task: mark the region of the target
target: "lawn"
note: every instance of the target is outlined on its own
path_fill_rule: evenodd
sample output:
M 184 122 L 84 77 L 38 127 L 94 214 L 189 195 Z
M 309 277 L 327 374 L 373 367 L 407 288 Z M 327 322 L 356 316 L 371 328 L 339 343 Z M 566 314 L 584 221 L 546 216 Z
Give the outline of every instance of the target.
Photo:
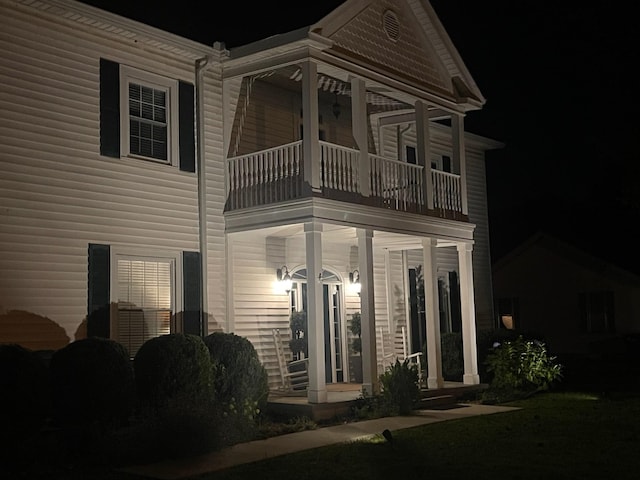
M 601 398 L 596 395 L 577 392 L 542 393 L 529 399 L 508 404 L 523 409 L 506 413 L 442 422 L 395 432 L 392 444 L 383 440 L 332 446 L 271 459 L 197 477 L 201 480 L 222 480 L 256 478 L 267 479 L 294 478 L 298 480 L 339 478 L 352 479 L 471 479 L 475 480 L 518 479 L 617 479 L 640 479 L 640 396 L 636 394 L 622 394 Z
M 627 480 L 640 478 L 640 397 L 638 393 L 613 393 L 603 396 L 575 391 L 541 393 L 528 399 L 505 404 L 522 408 L 516 411 L 442 422 L 394 432 L 392 444 L 382 438 L 309 450 L 190 478 L 199 480 L 266 479 L 326 480 L 331 479 L 459 479 L 488 480 L 511 479 L 517 480 L 606 479 Z M 78 472 L 68 471 L 59 476 L 48 475 L 40 478 L 115 480 L 142 480 L 143 477 L 116 472 Z

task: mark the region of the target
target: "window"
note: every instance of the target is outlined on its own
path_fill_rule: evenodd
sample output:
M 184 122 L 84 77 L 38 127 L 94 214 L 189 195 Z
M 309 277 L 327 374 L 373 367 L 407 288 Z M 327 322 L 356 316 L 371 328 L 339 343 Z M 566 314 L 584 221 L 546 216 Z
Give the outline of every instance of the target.
M 121 124 L 123 133 L 121 137 L 121 150 L 128 156 L 138 157 L 165 163 L 173 163 L 178 157 L 177 147 L 178 143 L 177 134 L 179 130 L 173 126 L 178 124 L 177 117 L 178 108 L 177 103 L 177 81 L 139 71 L 123 65 L 120 69 L 121 94 L 121 101 L 126 104 L 121 106 Z
M 513 330 L 517 328 L 520 320 L 518 312 L 519 310 L 519 298 L 501 298 L 496 301 L 497 327 L 499 329 Z
M 176 280 L 176 258 L 159 258 L 121 255 L 115 254 L 114 273 L 115 288 L 111 288 L 116 297 L 112 299 L 116 306 L 115 318 L 111 328 L 112 332 L 111 337 L 124 345 L 133 357 L 144 342 L 151 338 L 170 333 L 175 330 L 172 326 L 172 318 L 175 312 L 176 300 L 175 288 Z
M 615 332 L 614 299 L 614 293 L 611 291 L 600 291 L 596 292 L 588 292 L 579 294 L 579 303 L 581 324 L 584 331 L 590 333 L 611 333 Z
M 195 172 L 195 99 L 194 88 L 192 84 L 147 72 L 104 59 L 100 59 L 100 152 L 103 156 L 115 158 L 139 158 L 163 164 L 178 166 L 182 171 Z
M 94 244 L 88 244 L 88 298 L 87 335 L 114 339 L 126 346 L 132 358 L 144 341 L 156 336 L 177 332 L 205 336 L 204 316 L 202 312 L 201 269 L 201 257 L 199 252 L 186 251 L 180 252 L 149 251 L 133 248 Z
M 433 170 L 437 170 L 449 173 L 452 173 L 451 157 L 447 155 L 433 155 L 432 158 L 431 167 Z

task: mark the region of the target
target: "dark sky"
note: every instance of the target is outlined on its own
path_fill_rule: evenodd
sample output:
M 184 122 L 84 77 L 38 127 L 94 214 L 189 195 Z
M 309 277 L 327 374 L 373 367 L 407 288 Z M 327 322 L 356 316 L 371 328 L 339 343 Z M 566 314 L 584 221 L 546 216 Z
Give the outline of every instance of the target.
M 640 252 L 631 242 L 636 224 L 640 221 L 639 156 L 635 141 L 640 135 L 639 123 L 636 118 L 638 81 L 634 70 L 639 58 L 640 35 L 632 9 L 633 2 L 590 2 L 538 0 L 432 0 L 432 5 L 487 101 L 485 108 L 466 117 L 467 130 L 506 143 L 506 148 L 488 154 L 487 168 L 492 256 L 496 259 L 538 230 L 546 231 L 640 274 Z M 227 2 L 222 6 L 212 3 L 219 13 L 204 14 L 201 2 L 186 0 L 173 3 L 144 0 L 87 0 L 85 2 L 209 45 L 219 40 L 232 47 L 312 24 L 343 2 L 336 0 L 265 2 Z

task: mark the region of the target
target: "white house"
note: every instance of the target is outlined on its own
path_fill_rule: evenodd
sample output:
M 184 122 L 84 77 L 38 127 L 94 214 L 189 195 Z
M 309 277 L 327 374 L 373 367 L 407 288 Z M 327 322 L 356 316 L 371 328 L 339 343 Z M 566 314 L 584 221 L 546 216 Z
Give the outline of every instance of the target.
M 356 311 L 362 314 L 363 390 L 375 391 L 386 341 L 404 330 L 412 350 L 426 342 L 428 388 L 443 386 L 439 333 L 457 329 L 463 333 L 464 384 L 479 384 L 475 331 L 492 327 L 493 316 L 484 154 L 502 144 L 464 132 L 464 115 L 481 108 L 485 100 L 427 0 L 349 0 L 312 26 L 227 51 L 223 44 L 203 45 L 72 0 L 0 0 L 0 342 L 17 342 L 34 349 L 51 349 L 88 334 L 113 338 L 127 346 L 132 356 L 145 339 L 173 331 L 205 335 L 214 331 L 234 332 L 252 341 L 276 388 L 280 380 L 272 329 L 288 337 L 290 312 L 304 309 L 308 316 L 309 403 L 327 402 L 327 384 L 350 381 L 348 321 Z M 416 302 L 417 270 L 423 273 L 424 301 Z M 277 279 L 277 272 L 293 281 L 285 290 Z

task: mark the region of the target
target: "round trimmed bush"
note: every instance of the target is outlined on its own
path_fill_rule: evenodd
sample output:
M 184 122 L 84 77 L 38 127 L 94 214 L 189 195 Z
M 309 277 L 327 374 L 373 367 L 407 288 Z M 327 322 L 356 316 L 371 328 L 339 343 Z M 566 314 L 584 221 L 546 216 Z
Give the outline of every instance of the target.
M 50 373 L 54 423 L 60 426 L 76 427 L 89 425 L 97 422 L 103 427 L 117 427 L 126 423 L 131 415 L 135 399 L 135 386 L 132 367 L 128 351 L 122 344 L 110 339 L 93 337 L 75 341 L 52 354 L 49 369 Z
M 17 344 L 0 344 L 0 400 L 0 425 L 2 425 L 2 433 L 0 443 L 0 457 L 7 455 L 7 458 L 29 438 L 36 433 L 43 427 L 50 412 L 48 377 L 47 367 L 44 362 L 36 353 Z
M 215 374 L 214 383 L 217 402 L 225 404 L 242 416 L 252 419 L 265 408 L 269 389 L 267 372 L 262 364 L 254 347 L 247 338 L 231 333 L 214 332 L 206 337 L 204 341 L 209 351 Z
M 187 409 L 191 407 L 201 408 L 213 400 L 213 374 L 209 352 L 202 339 L 195 335 L 175 333 L 153 338 L 145 342 L 138 351 L 134 359 L 134 370 L 139 404 L 142 409 L 154 411 L 176 407 Z

